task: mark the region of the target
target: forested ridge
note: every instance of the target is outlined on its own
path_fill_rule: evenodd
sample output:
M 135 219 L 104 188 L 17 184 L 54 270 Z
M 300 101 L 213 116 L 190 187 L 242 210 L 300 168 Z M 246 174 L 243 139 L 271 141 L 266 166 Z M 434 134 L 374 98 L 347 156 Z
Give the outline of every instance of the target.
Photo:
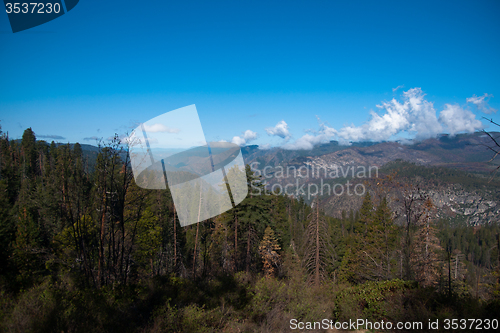
M 392 174 L 369 186 L 359 211 L 341 211 L 342 219 L 325 216 L 316 200 L 309 206 L 302 199 L 265 192 L 259 178 L 247 166 L 248 196 L 240 205 L 214 218 L 185 228 L 180 226 L 169 190 L 146 190 L 135 185 L 129 159 L 118 137 L 101 147 L 95 161 L 88 161 L 79 144 L 58 145 L 37 140 L 34 132 L 28 128 L 20 141 L 9 140 L 6 134 L 0 134 L 0 331 L 17 332 L 289 332 L 291 318 L 303 321 L 364 319 L 391 321 L 427 321 L 431 319 L 498 318 L 500 311 L 500 226 L 492 224 L 474 228 L 434 219 L 432 201 L 419 187 L 404 179 L 411 167 L 391 169 Z M 464 175 L 449 173 L 449 178 L 456 180 Z M 429 171 L 433 176 L 440 170 Z M 391 204 L 400 208 L 392 211 Z

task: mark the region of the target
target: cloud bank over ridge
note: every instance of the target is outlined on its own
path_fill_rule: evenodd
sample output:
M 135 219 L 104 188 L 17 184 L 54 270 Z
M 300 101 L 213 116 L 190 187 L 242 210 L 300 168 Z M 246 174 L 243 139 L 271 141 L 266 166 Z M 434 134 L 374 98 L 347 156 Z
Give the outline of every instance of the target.
M 406 134 L 417 140 L 421 140 L 434 137 L 446 131 L 453 136 L 461 132 L 470 133 L 483 128 L 483 124 L 467 106 L 461 106 L 457 104 L 446 104 L 438 116 L 433 103 L 425 99 L 425 95 L 421 88 L 413 88 L 403 92 L 401 102 L 394 98 L 377 105 L 377 112 L 371 110 L 369 118 L 364 124 L 359 126 L 351 125 L 346 125 L 339 130 L 329 127 L 322 123 L 318 132 L 314 134 L 305 134 L 294 142 L 283 145 L 283 149 L 311 149 L 316 145 L 329 140 L 337 140 L 344 144 L 361 141 L 386 141 L 393 140 L 398 135 Z M 481 111 L 488 113 L 496 112 L 496 110 L 490 107 L 487 102 L 492 95 L 485 94 L 484 96 L 467 98 L 467 103 L 472 103 Z
M 258 137 L 258 134 L 257 133 L 250 130 L 246 130 L 242 136 L 234 136 L 231 142 L 238 145 L 243 146 L 250 142 L 254 140 Z
M 265 129 L 268 135 L 273 136 L 277 136 L 287 141 L 291 138 L 291 133 L 290 135 L 288 124 L 283 120 L 279 122 L 278 122 L 276 126 L 272 127 L 269 127 Z
M 321 121 L 317 116 L 320 128 L 316 131 L 308 130 L 306 134 L 293 141 L 289 126 L 285 120 L 281 120 L 273 127 L 266 127 L 265 130 L 268 136 L 282 138 L 281 148 L 289 150 L 309 150 L 322 143 L 332 140 L 337 140 L 343 144 L 362 141 L 387 141 L 400 139 L 407 142 L 409 138 L 417 140 L 422 140 L 435 137 L 443 133 L 448 133 L 452 136 L 461 133 L 471 133 L 484 128 L 483 124 L 470 108 L 489 114 L 498 111 L 488 105 L 488 101 L 493 96 L 486 93 L 481 97 L 474 96 L 466 99 L 466 105 L 452 104 L 445 104 L 442 110 L 438 113 L 433 103 L 427 100 L 421 88 L 413 88 L 402 92 L 400 100 L 393 98 L 389 101 L 382 101 L 377 107 L 376 111 L 370 110 L 368 119 L 361 126 L 345 125 L 338 130 Z M 247 130 L 240 136 L 234 136 L 231 142 L 243 146 L 258 138 L 258 134 L 251 130 Z M 262 149 L 270 149 L 271 145 L 268 143 L 258 146 Z M 393 92 L 404 87 L 399 86 L 393 90 Z

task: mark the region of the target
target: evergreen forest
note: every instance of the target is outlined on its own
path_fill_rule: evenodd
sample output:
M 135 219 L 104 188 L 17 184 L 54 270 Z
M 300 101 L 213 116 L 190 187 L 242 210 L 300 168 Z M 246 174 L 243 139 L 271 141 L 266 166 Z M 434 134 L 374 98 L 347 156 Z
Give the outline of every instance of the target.
M 412 183 L 402 169 L 393 166 L 377 183 L 369 184 L 360 209 L 341 212 L 342 219 L 325 215 L 317 198 L 310 205 L 300 198 L 265 192 L 260 178 L 247 166 L 248 197 L 234 208 L 206 221 L 185 227 L 180 226 L 169 190 L 146 190 L 135 185 L 128 155 L 119 138 L 100 146 L 94 156 L 86 153 L 79 144 L 59 144 L 37 140 L 35 133 L 28 127 L 20 140 L 11 140 L 0 130 L 0 332 L 289 332 L 292 318 L 300 322 L 316 322 L 326 319 L 338 322 L 361 319 L 390 322 L 424 322 L 439 320 L 452 319 L 500 319 L 500 226 L 494 224 L 472 227 L 434 218 L 435 203 Z M 451 171 L 446 177 L 458 182 L 461 176 Z M 335 329 L 313 328 L 308 331 L 327 332 Z M 475 182 L 467 177 L 466 186 Z M 446 332 L 442 326 L 435 332 Z M 257 187 L 261 195 L 254 194 Z

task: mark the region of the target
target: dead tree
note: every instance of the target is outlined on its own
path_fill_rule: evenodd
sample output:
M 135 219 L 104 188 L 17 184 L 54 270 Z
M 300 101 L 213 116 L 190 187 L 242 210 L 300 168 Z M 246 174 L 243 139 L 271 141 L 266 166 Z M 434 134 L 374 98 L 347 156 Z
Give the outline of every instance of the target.
M 495 137 L 490 133 L 484 130 L 482 132 L 486 134 L 491 140 L 493 144 L 487 145 L 488 144 L 483 144 L 487 149 L 492 151 L 493 155 L 491 159 L 487 162 L 493 162 L 500 153 L 500 137 L 498 136 Z M 492 171 L 492 176 L 490 180 L 491 181 L 496 174 L 500 168 L 500 164 L 493 170 Z M 483 117 L 484 119 L 497 126 L 500 127 L 500 124 L 497 123 L 490 119 Z
M 305 248 L 304 264 L 307 270 L 312 274 L 312 278 L 316 286 L 320 286 L 320 281 L 325 278 L 326 270 L 326 266 L 333 260 L 333 248 L 331 244 L 331 239 L 327 223 L 324 217 L 319 213 L 319 201 L 317 198 L 313 203 L 313 209 L 311 213 L 308 217 L 310 221 L 305 234 L 306 237 Z

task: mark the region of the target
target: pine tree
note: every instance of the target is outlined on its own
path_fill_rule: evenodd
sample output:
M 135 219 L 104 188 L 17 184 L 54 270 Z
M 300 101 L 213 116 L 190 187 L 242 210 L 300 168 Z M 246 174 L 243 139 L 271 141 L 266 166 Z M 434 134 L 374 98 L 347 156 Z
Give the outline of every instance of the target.
M 356 284 L 362 281 L 359 274 L 360 266 L 359 261 L 356 254 L 352 252 L 352 247 L 347 247 L 343 255 L 339 266 L 336 272 L 340 282 L 347 282 L 351 284 Z
M 359 211 L 356 212 L 356 218 L 354 224 L 353 233 L 346 240 L 346 246 L 350 248 L 351 257 L 344 265 L 349 263 L 353 272 L 351 278 L 352 281 L 361 282 L 367 280 L 373 280 L 377 274 L 373 273 L 381 270 L 379 268 L 380 264 L 377 260 L 373 258 L 373 244 L 377 241 L 374 241 L 373 228 L 374 216 L 372 199 L 369 192 L 367 192 L 364 197 L 362 205 Z M 349 269 L 347 266 L 345 269 Z
M 21 142 L 22 149 L 23 163 L 23 176 L 31 179 L 34 175 L 37 170 L 37 162 L 36 139 L 35 134 L 30 127 L 24 131 Z
M 275 275 L 276 271 L 280 264 L 280 256 L 278 252 L 281 248 L 278 243 L 278 241 L 275 236 L 274 232 L 270 226 L 268 226 L 265 231 L 264 236 L 259 246 L 259 252 L 261 256 L 264 267 L 263 267 L 266 277 L 270 277 Z
M 368 226 L 373 220 L 373 205 L 369 191 L 368 190 L 364 197 L 362 205 L 359 211 L 359 216 L 355 222 L 354 231 L 359 234 L 366 235 L 368 231 Z
M 361 268 L 360 274 L 365 278 L 371 280 L 380 280 L 391 279 L 393 275 L 394 266 L 394 255 L 396 243 L 397 229 L 392 220 L 392 213 L 388 207 L 385 196 L 381 201 L 367 227 L 368 231 L 366 235 L 358 236 L 359 244 L 363 245 L 358 251 Z
M 248 195 L 239 205 L 239 213 L 240 227 L 242 231 L 242 240 L 245 245 L 245 269 L 248 273 L 254 264 L 257 251 L 259 236 L 264 233 L 264 226 L 270 222 L 268 213 L 270 201 L 266 195 L 259 195 L 256 189 L 262 194 L 264 190 L 264 187 L 261 182 L 261 178 L 256 176 L 247 164 L 246 170 Z
M 10 258 L 12 254 L 12 243 L 14 239 L 15 226 L 11 217 L 10 212 L 11 206 L 8 200 L 6 181 L 0 179 L 0 276 L 6 274 L 9 268 Z

